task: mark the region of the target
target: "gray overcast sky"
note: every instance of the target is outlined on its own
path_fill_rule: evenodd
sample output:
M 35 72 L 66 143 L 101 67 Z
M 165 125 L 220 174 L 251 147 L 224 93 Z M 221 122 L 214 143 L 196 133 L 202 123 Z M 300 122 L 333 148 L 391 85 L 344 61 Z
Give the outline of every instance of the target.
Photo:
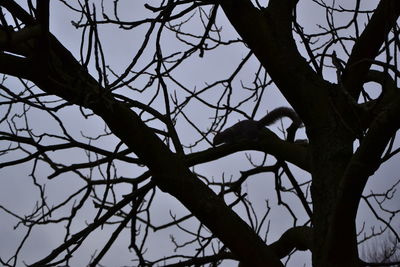
M 242 44 L 230 45 L 205 54 L 204 58 L 194 57 L 174 73 L 180 81 L 190 88 L 202 88 L 205 84 L 228 76 L 249 51 Z M 1 169 L 0 204 L 20 215 L 28 214 L 35 208 L 39 193 L 29 176 L 33 164 L 29 164 Z M 266 199 L 273 208 L 270 215 L 270 229 L 267 242 L 273 242 L 286 230 L 294 224 L 286 209 L 276 206 L 273 175 L 264 175 L 253 176 L 245 187 L 257 213 L 262 214 L 266 209 Z M 147 27 L 140 27 L 132 31 L 123 31 L 115 27 L 99 27 L 107 64 L 115 71 L 121 73 L 132 59 L 142 42 Z M 51 2 L 51 17 L 50 28 L 52 33 L 79 59 L 81 31 L 74 28 L 70 21 L 77 21 L 80 17 L 66 8 L 60 1 L 55 0 Z M 22 251 L 21 260 L 30 263 L 47 255 L 52 248 L 62 243 L 64 235 L 64 224 L 58 224 L 53 226 L 45 225 L 34 230 Z M 244 153 L 238 153 L 214 162 L 197 166 L 196 171 L 208 177 L 213 177 L 217 180 L 223 176 L 238 178 L 241 172 L 251 167 Z M 83 185 L 81 181 L 70 175 L 62 175 L 52 180 L 46 180 L 50 170 L 40 165 L 44 169 L 37 171 L 39 180 L 46 185 L 46 193 L 49 203 L 57 203 Z M 69 107 L 60 116 L 71 133 L 78 138 L 82 133 L 93 137 L 102 133 L 105 124 L 97 118 L 84 119 L 76 107 Z M 15 250 L 27 229 L 20 228 L 14 231 L 15 218 L 0 210 L 0 240 L 0 257 L 7 259 Z M 174 228 L 152 234 L 147 244 L 148 252 L 152 259 L 174 253 L 170 235 L 174 235 L 178 242 L 186 242 L 187 236 Z M 170 221 L 170 212 L 178 217 L 186 215 L 187 211 L 175 199 L 159 191 L 154 203 L 153 222 L 157 225 Z M 97 247 L 99 250 L 114 229 L 107 226 L 86 240 L 72 261 L 73 266 L 84 266 Z M 124 234 L 102 261 L 103 266 L 126 266 L 135 265 L 128 260 L 134 258 L 134 253 L 128 251 L 129 237 Z M 317 23 L 324 24 L 324 13 L 308 0 L 300 1 L 297 13 L 303 26 L 308 33 L 318 30 Z M 369 192 L 371 188 L 383 191 L 392 185 L 386 180 L 399 179 L 398 155 L 375 174 L 365 192 Z M 120 19 L 138 20 L 153 15 L 142 6 L 145 1 L 121 1 Z M 52 131 L 56 125 L 50 118 L 41 112 L 33 111 L 30 115 L 30 123 L 37 133 Z M 256 118 L 260 118 L 264 111 L 283 105 L 288 105 L 282 95 L 276 90 L 270 90 Z M 92 220 L 96 213 L 91 203 L 88 203 L 75 222 L 72 229 L 79 231 Z M 202 129 L 206 129 L 210 122 L 211 113 L 201 107 L 193 106 L 192 118 Z M 184 124 L 177 124 L 179 135 L 187 145 L 199 137 Z M 66 162 L 80 162 L 85 160 L 85 155 L 76 151 L 67 151 L 56 156 Z M 237 39 L 236 34 L 220 10 L 218 22 L 223 27 L 225 39 Z M 245 76 L 252 76 L 258 67 L 258 62 L 253 58 L 239 77 L 248 85 L 252 80 Z M 163 42 L 163 51 L 176 51 L 178 43 L 171 34 L 165 34 Z M 296 254 L 288 266 L 299 266 L 308 263 L 309 252 Z M 133 177 L 142 172 L 138 168 L 122 164 L 118 168 L 118 172 Z M 300 225 L 306 222 L 304 210 L 295 199 L 286 199 L 294 208 L 303 221 L 296 222 Z M 362 204 L 363 210 L 360 216 L 360 224 L 366 220 L 376 223 L 368 209 Z M 113 148 L 118 141 L 114 138 L 105 138 L 101 145 L 105 148 Z M 310 175 L 296 168 L 296 178 L 307 181 Z M 362 1 L 366 9 L 372 9 L 378 1 Z M 260 153 L 252 153 L 252 160 L 260 163 L 264 155 Z M 335 81 L 335 72 L 326 73 L 326 80 Z M 232 116 L 227 125 L 233 124 L 244 117 Z M 130 193 L 130 188 L 119 187 L 117 192 L 121 194 Z M 142 65 L 154 54 L 149 50 L 143 60 Z M 336 21 L 341 24 L 347 22 L 349 18 L 345 16 Z M 106 0 L 107 11 L 115 1 Z M 10 79 L 9 84 L 19 87 L 22 85 Z M 237 212 L 245 217 L 245 209 L 236 209 Z M 206 149 L 208 144 L 202 143 L 197 149 Z M 138 81 L 136 87 L 148 81 L 144 79 Z M 394 200 L 393 205 L 398 208 L 400 201 Z M 96 77 L 95 67 L 91 65 L 92 74 Z M 271 128 L 279 134 L 278 125 Z M 223 266 L 233 266 L 233 262 L 228 262 Z M 0 129 L 6 129 L 7 125 L 1 124 Z M 195 219 L 187 223 L 196 225 Z M 305 139 L 305 132 L 301 131 L 301 136 Z M 159 1 L 150 1 L 155 6 Z M 148 99 L 150 95 L 145 95 L 142 99 Z M 74 5 L 76 1 L 66 1 Z M 1 144 L 2 149 L 8 144 Z M 241 86 L 238 79 L 237 86 Z M 62 214 L 53 214 L 57 217 Z

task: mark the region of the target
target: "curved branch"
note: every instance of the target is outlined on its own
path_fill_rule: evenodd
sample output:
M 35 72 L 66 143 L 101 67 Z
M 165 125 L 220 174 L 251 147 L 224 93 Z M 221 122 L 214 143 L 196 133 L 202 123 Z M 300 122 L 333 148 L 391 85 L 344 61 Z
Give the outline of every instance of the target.
M 305 226 L 300 226 L 298 227 L 294 227 L 286 231 L 280 238 L 280 239 L 270 245 L 270 247 L 280 259 L 288 255 L 294 249 L 303 251 L 308 250 L 312 250 L 312 241 L 313 231 L 311 227 Z
M 371 103 L 366 103 L 368 107 L 370 107 L 371 114 L 369 114 L 370 118 L 369 116 L 368 126 L 374 118 L 386 107 L 392 103 L 393 99 L 395 99 L 398 94 L 398 89 L 396 83 L 391 76 L 387 73 L 375 70 L 370 70 L 367 75 L 366 82 L 376 82 L 382 86 L 382 91 L 379 97 L 375 100 L 371 101 Z
M 394 95 L 393 94 L 397 92 L 397 88 L 396 83 L 391 76 L 387 73 L 375 70 L 370 70 L 367 75 L 366 77 L 366 81 L 364 82 L 374 82 L 378 83 L 382 86 L 384 93 L 388 93 L 392 96 Z

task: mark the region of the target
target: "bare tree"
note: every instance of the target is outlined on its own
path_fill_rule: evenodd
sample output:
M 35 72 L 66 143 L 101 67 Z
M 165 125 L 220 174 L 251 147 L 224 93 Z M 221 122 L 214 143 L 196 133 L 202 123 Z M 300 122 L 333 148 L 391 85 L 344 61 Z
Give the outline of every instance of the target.
M 99 238 L 100 248 L 93 248 L 88 266 L 98 266 L 117 243 L 128 236 L 134 266 L 214 266 L 238 260 L 241 266 L 283 266 L 299 251 L 311 251 L 313 266 L 360 266 L 369 264 L 359 259 L 358 246 L 388 230 L 399 243 L 399 208 L 396 201 L 399 181 L 379 176 L 387 188 L 366 192 L 367 181 L 385 165 L 398 161 L 399 145 L 395 138 L 400 125 L 399 56 L 399 27 L 400 1 L 384 0 L 369 8 L 363 1 L 233 0 L 166 0 L 155 3 L 151 1 L 18 1 L 0 0 L 0 72 L 4 74 L 1 86 L 1 170 L 11 169 L 26 177 L 21 186 L 32 186 L 33 209 L 31 213 L 21 215 L 12 204 L 0 203 L 1 215 L 13 217 L 15 229 L 25 231 L 11 255 L 0 255 L 3 266 L 68 266 L 89 240 L 107 231 L 107 237 Z M 250 125 L 273 109 L 270 99 L 273 91 L 279 92 L 302 120 L 307 140 L 298 142 L 296 135 L 298 124 L 282 120 L 277 133 L 260 126 L 256 135 L 230 130 L 232 138 L 212 143 L 212 139 L 240 119 Z M 35 261 L 25 261 L 24 247 L 34 238 L 34 230 L 60 228 L 62 239 L 45 255 L 36 255 Z M 72 25 L 82 38 L 73 42 L 74 49 L 68 49 L 60 42 L 66 33 L 52 31 L 58 11 L 73 16 Z M 186 208 L 178 215 L 171 211 L 170 217 L 156 219 L 163 192 L 176 199 Z M 272 190 L 264 191 L 263 204 L 257 202 L 246 188 L 256 177 L 271 177 Z M 155 257 L 151 254 L 159 245 L 150 238 L 161 230 L 169 232 L 176 251 Z M 290 226 L 277 238 L 270 240 L 270 224 L 288 221 Z M 376 218 L 372 228 L 355 221 L 362 207 Z M 113 60 L 124 45 L 127 49 L 116 64 Z M 232 159 L 234 153 L 242 151 L 237 162 Z M 269 212 L 282 206 L 278 216 Z M 248 165 L 240 165 L 246 155 Z M 311 26 L 310 15 L 317 19 Z M 223 162 L 232 161 L 222 170 Z M 16 203 L 23 196 L 14 195 Z M 270 207 L 270 199 L 278 204 Z M 57 185 L 56 196 L 51 195 Z
M 399 242 L 393 234 L 387 235 L 378 242 L 377 240 L 371 245 L 367 246 L 367 245 L 362 248 L 362 258 L 366 259 L 369 263 L 368 266 L 400 266 L 400 249 Z

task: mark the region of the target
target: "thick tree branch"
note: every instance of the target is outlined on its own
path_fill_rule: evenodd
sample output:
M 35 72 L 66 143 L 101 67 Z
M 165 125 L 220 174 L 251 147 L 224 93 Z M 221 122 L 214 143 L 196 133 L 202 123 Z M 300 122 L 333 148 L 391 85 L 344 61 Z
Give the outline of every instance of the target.
M 400 94 L 397 94 L 396 98 L 392 99 L 392 103 L 385 107 L 372 123 L 367 134 L 351 159 L 340 184 L 338 195 L 338 201 L 334 211 L 333 219 L 328 237 L 329 250 L 330 254 L 325 256 L 330 260 L 338 260 L 338 257 L 342 258 L 348 256 L 343 254 L 346 249 L 342 248 L 353 241 L 347 240 L 355 236 L 355 222 L 360 198 L 369 177 L 378 169 L 381 164 L 381 157 L 386 147 L 390 140 L 400 127 Z M 340 255 L 335 253 L 341 253 Z
M 275 253 L 281 259 L 287 256 L 295 249 L 302 251 L 308 250 L 312 250 L 313 229 L 307 226 L 298 226 L 287 230 L 279 239 L 270 245 L 270 247 Z M 244 267 L 247 265 L 240 263 L 237 267 Z
M 42 29 L 40 38 L 35 45 L 35 51 L 36 49 L 35 57 L 42 70 L 47 76 L 49 65 L 49 15 L 50 17 L 49 10 L 49 0 L 40 0 L 42 1 L 37 1 L 36 6 L 36 19 Z
M 167 147 L 128 106 L 116 100 L 99 85 L 94 78 L 90 76 L 74 58 L 69 51 L 62 46 L 53 36 L 49 36 L 51 52 L 51 71 L 47 76 L 39 71 L 29 77 L 39 88 L 48 93 L 56 95 L 72 103 L 91 109 L 105 121 L 113 133 L 119 138 L 148 166 L 155 182 L 159 188 L 175 197 L 185 206 L 205 225 L 242 261 L 251 266 L 282 266 L 280 261 L 257 234 L 235 213 L 226 205 L 223 199 L 219 197 L 193 174 L 184 163 L 182 159 L 170 151 Z
M 220 198 L 204 184 L 186 167 L 181 159 L 170 151 L 152 131 L 140 120 L 138 116 L 124 105 L 119 103 L 114 103 L 107 108 L 95 106 L 93 110 L 102 117 L 112 131 L 117 136 L 130 148 L 138 155 L 149 168 L 158 187 L 175 197 L 184 205 L 203 223 L 226 245 L 227 245 L 238 258 L 252 266 L 264 266 L 269 264 L 272 266 L 282 266 L 276 257 L 256 234 L 251 230 L 249 226 L 224 203 L 223 199 Z M 248 247 L 252 248 L 250 251 Z
M 379 114 L 383 110 L 392 103 L 393 99 L 395 99 L 398 93 L 398 89 L 395 82 L 391 76 L 387 73 L 375 70 L 370 70 L 367 75 L 366 82 L 373 82 L 377 83 L 381 85 L 382 91 L 378 98 L 363 104 L 362 105 L 366 107 L 367 113 L 365 114 L 365 118 L 363 118 L 365 128 L 369 127 L 370 124 Z
M 280 259 L 281 258 L 288 256 L 290 252 L 294 249 L 301 250 L 301 251 L 308 250 L 312 250 L 312 243 L 313 237 L 312 239 L 313 231 L 311 227 L 305 226 L 298 227 L 294 227 L 286 231 L 280 238 L 280 239 L 270 245 L 270 247 Z
M 371 19 L 353 48 L 342 77 L 342 81 L 344 85 L 354 98 L 357 99 L 369 69 L 370 69 L 372 62 L 371 60 L 375 59 L 386 37 L 396 22 L 396 21 L 400 14 L 400 1 L 396 0 L 381 0 Z
M 31 40 L 40 36 L 42 31 L 40 25 L 35 25 L 33 26 L 28 26 L 18 31 L 14 32 L 10 32 L 4 28 L 0 28 L 0 50 L 6 51 L 17 54 L 26 56 L 32 52 L 26 42 Z
M 31 71 L 33 66 L 31 63 L 31 61 L 25 58 L 15 56 L 8 54 L 0 53 L 0 73 L 2 73 L 26 79 L 31 79 L 32 77 L 32 71 Z
M 226 0 L 220 0 L 220 4 L 229 20 L 271 76 L 275 83 L 289 102 L 299 114 L 307 126 L 312 119 L 318 125 L 325 122 L 328 109 L 328 92 L 329 84 L 315 73 L 298 51 L 292 35 L 292 10 L 298 1 L 287 0 L 283 1 L 270 1 L 269 6 L 264 10 L 257 10 L 249 0 L 238 0 L 234 1 Z M 326 110 L 321 108 L 326 106 Z
M 253 150 L 263 152 L 270 154 L 279 159 L 287 161 L 306 171 L 310 172 L 310 157 L 307 145 L 292 143 L 280 139 L 276 134 L 266 128 L 263 132 L 263 139 L 258 141 L 245 140 L 241 142 L 231 144 L 227 144 L 187 155 L 187 162 L 188 166 L 192 166 L 198 164 L 207 162 L 218 159 L 239 151 Z

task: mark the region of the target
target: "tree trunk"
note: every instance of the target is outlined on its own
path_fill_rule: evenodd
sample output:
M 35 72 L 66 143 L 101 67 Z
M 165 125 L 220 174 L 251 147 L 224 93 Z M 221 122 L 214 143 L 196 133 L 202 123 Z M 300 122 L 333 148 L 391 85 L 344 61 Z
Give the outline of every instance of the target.
M 341 128 L 339 125 L 334 126 L 331 122 L 331 126 L 320 131 L 310 132 L 309 135 L 313 161 L 312 166 L 312 177 L 313 181 L 311 191 L 313 202 L 313 216 L 312 221 L 314 228 L 314 246 L 312 258 L 314 267 L 354 266 L 358 266 L 358 255 L 355 225 L 355 220 L 344 222 L 351 229 L 344 231 L 342 236 L 331 236 L 330 231 L 334 219 L 334 213 L 339 195 L 340 183 L 352 154 L 353 141 L 349 134 L 344 130 L 331 131 L 330 129 Z M 331 247 L 330 238 L 337 238 L 342 240 L 341 247 Z

